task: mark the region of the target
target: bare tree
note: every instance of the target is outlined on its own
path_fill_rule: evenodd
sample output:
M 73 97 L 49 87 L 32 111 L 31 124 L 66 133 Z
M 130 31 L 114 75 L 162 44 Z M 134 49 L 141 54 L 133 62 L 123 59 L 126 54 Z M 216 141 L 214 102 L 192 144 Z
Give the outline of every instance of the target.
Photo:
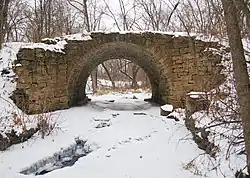
M 91 31 L 90 22 L 88 13 L 87 0 L 83 0 L 84 16 L 86 24 L 87 30 L 89 32 Z M 91 73 L 92 85 L 93 93 L 96 93 L 97 91 L 97 69 L 96 69 Z
M 121 31 L 122 30 L 126 31 L 133 30 L 135 25 L 136 27 L 137 25 L 137 17 L 138 19 L 136 8 L 136 2 L 134 1 L 126 2 L 122 0 L 119 0 L 118 3 L 119 7 L 119 11 L 117 10 L 113 10 L 109 4 L 105 0 L 104 2 L 106 6 L 107 12 L 104 14 L 114 21 L 115 28 L 116 28 Z M 114 87 L 115 82 L 114 81 L 115 79 L 121 80 L 121 78 L 119 79 L 117 77 L 119 72 L 120 72 L 124 75 L 130 80 L 132 81 L 131 86 L 133 88 L 138 88 L 136 79 L 138 72 L 140 68 L 139 66 L 129 61 L 122 59 L 118 59 L 117 58 L 118 62 L 111 61 L 116 65 L 110 65 L 112 64 L 108 61 L 102 64 L 104 68 L 111 68 L 111 66 L 116 68 L 117 69 L 116 73 L 117 74 L 112 77 L 110 77 L 110 79 Z M 127 70 L 129 67 L 132 71 L 132 75 L 129 74 Z M 104 71 L 109 72 L 109 69 Z M 108 74 L 106 75 L 110 76 L 112 75 Z
M 25 41 L 27 40 L 24 34 L 24 33 L 26 26 L 27 19 L 25 13 L 26 9 L 27 11 L 28 4 L 26 1 L 20 0 L 14 0 L 10 1 L 8 12 L 8 16 L 6 28 L 6 41 Z
M 25 35 L 28 41 L 33 41 L 37 42 L 44 38 L 48 37 L 52 37 L 59 36 L 76 32 L 78 28 L 77 23 L 77 12 L 73 11 L 69 5 L 66 0 L 35 0 L 34 3 L 29 3 L 25 5 L 23 14 L 24 12 L 25 22 L 21 26 L 22 33 Z
M 236 87 L 240 108 L 240 116 L 242 120 L 244 135 L 245 145 L 247 156 L 247 163 L 248 171 L 250 174 L 250 117 L 249 113 L 250 109 L 250 88 L 249 77 L 247 69 L 247 66 L 244 54 L 244 51 L 241 39 L 241 32 L 239 28 L 238 20 L 237 15 L 237 10 L 233 0 L 221 0 L 223 6 L 226 24 L 227 26 L 227 31 L 229 40 L 233 63 L 233 70 L 235 75 L 236 83 Z
M 104 11 L 103 7 L 98 7 L 97 2 L 97 0 L 88 0 L 90 1 L 84 0 L 81 2 L 74 0 L 68 0 L 69 4 L 79 11 L 82 14 L 83 18 L 83 24 L 84 30 L 86 30 L 88 32 L 100 29 L 101 21 Z M 92 85 L 93 93 L 96 93 L 97 91 L 97 70 L 99 69 L 95 69 L 91 74 Z
M 242 12 L 243 10 L 243 12 L 246 17 L 246 23 L 248 30 L 247 29 L 248 33 L 248 37 L 250 34 L 250 11 L 245 1 L 243 0 L 234 0 L 234 2 L 237 8 L 238 7 Z
M 174 13 L 177 9 L 180 3 L 178 0 L 174 5 L 173 8 L 168 5 L 171 2 L 166 1 L 156 0 L 136 0 L 136 3 L 138 7 L 137 9 L 141 12 L 140 14 L 141 18 L 140 18 L 142 25 L 143 29 L 151 30 L 155 30 L 156 31 L 161 30 L 168 31 L 171 24 L 171 19 L 174 15 Z
M 165 18 L 166 18 L 163 10 L 164 9 L 163 5 L 163 1 L 149 0 L 139 0 L 136 2 L 140 5 L 144 12 L 143 12 L 142 16 L 144 20 L 144 23 L 149 27 L 147 28 L 152 29 L 156 31 L 160 30 L 161 28 L 162 23 Z
M 179 29 L 176 25 L 176 28 L 178 28 L 178 31 L 185 31 L 189 33 L 193 32 L 197 33 L 201 33 L 207 35 L 219 36 L 223 36 L 225 32 L 225 27 L 222 14 L 222 8 L 220 2 L 217 0 L 186 0 L 188 1 L 183 1 L 179 6 L 180 8 L 176 10 L 177 17 L 180 22 L 180 26 Z M 174 4 L 171 5 L 174 6 Z
M 0 49 L 2 48 L 2 44 L 4 41 L 4 40 L 6 33 L 7 17 L 8 12 L 8 8 L 10 1 L 11 0 L 1 0 L 0 5 Z

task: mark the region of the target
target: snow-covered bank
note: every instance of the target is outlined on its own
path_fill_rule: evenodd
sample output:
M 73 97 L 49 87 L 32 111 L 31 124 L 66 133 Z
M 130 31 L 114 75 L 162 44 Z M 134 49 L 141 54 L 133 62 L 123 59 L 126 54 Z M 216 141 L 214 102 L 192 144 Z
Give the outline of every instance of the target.
M 21 46 L 25 44 L 22 43 L 5 43 L 0 53 L 0 115 L 0 134 L 2 134 L 5 132 L 9 132 L 13 129 L 18 132 L 20 133 L 23 129 L 17 125 L 14 124 L 12 119 L 14 113 L 21 113 L 21 112 L 15 105 L 11 99 L 9 98 L 16 87 L 15 78 L 15 74 L 12 69 L 14 59 L 15 61 L 16 59 L 16 55 Z M 26 127 L 30 127 L 29 123 Z

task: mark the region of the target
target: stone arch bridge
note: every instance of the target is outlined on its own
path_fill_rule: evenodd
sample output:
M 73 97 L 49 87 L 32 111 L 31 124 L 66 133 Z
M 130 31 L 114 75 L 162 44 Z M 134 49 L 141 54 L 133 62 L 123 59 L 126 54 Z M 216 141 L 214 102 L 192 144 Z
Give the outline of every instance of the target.
M 23 47 L 19 50 L 15 64 L 14 70 L 17 75 L 17 85 L 12 98 L 18 107 L 27 113 L 36 113 L 67 108 L 86 103 L 85 87 L 88 77 L 91 73 L 98 65 L 107 60 L 121 58 L 130 60 L 138 65 L 145 71 L 149 78 L 152 90 L 152 96 L 151 100 L 158 103 L 170 103 L 177 107 L 181 107 L 184 105 L 187 92 L 209 90 L 217 86 L 221 83 L 223 77 L 220 73 L 222 68 L 220 62 L 222 57 L 209 49 L 221 47 L 218 43 L 201 41 L 189 36 L 177 36 L 165 33 L 149 32 L 140 32 L 136 33 L 130 32 L 122 34 L 113 32 L 109 33 L 99 32 L 93 32 L 88 35 L 81 38 L 72 38 L 68 37 L 53 39 L 48 39 L 41 43 Z M 59 46 L 63 43 L 63 47 Z

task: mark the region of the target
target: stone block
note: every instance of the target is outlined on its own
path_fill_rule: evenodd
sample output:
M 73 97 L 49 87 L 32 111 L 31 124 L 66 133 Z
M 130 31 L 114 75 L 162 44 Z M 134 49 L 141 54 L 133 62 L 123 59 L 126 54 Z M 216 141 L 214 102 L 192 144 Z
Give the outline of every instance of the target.
M 195 112 L 203 110 L 207 110 L 209 108 L 210 102 L 207 98 L 205 93 L 201 92 L 197 92 L 197 94 L 195 95 L 188 94 L 186 98 L 186 111 L 190 114 L 191 114 Z
M 169 114 L 173 112 L 173 106 L 169 104 L 166 104 L 160 107 L 160 115 L 164 116 L 168 116 Z
M 170 52 L 171 52 L 171 56 L 180 56 L 180 49 L 171 49 Z
M 35 53 L 34 49 L 25 48 L 21 48 L 17 54 L 17 58 L 23 61 L 23 60 L 27 61 L 31 60 L 35 60 Z
M 42 48 L 35 48 L 34 51 L 35 49 L 35 54 L 36 58 L 43 58 L 45 55 L 45 50 Z

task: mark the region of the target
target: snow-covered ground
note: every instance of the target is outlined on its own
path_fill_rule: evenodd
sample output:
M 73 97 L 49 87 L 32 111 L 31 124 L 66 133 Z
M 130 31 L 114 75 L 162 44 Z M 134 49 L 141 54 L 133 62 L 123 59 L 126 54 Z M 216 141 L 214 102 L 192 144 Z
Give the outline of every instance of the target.
M 53 117 L 57 120 L 59 127 L 52 135 L 48 136 L 43 139 L 37 134 L 26 142 L 11 147 L 5 151 L 0 153 L 0 178 L 35 178 L 35 175 L 24 175 L 19 172 L 42 160 L 52 156 L 61 150 L 69 147 L 77 137 L 87 141 L 87 145 L 92 146 L 92 152 L 81 158 L 72 166 L 55 170 L 39 177 L 44 178 L 67 178 L 71 177 L 78 178 L 86 177 L 91 178 L 111 177 L 126 178 L 153 178 L 151 177 L 164 178 L 168 177 L 175 178 L 187 178 L 206 177 L 210 178 L 219 177 L 233 177 L 237 167 L 241 169 L 245 162 L 241 160 L 235 154 L 231 159 L 227 160 L 223 157 L 217 157 L 222 165 L 219 170 L 214 169 L 208 170 L 206 165 L 214 163 L 214 161 L 209 162 L 209 156 L 206 155 L 200 158 L 198 163 L 193 164 L 192 160 L 205 151 L 200 150 L 191 138 L 191 135 L 184 125 L 184 111 L 179 109 L 174 115 L 180 118 L 180 122 L 160 116 L 160 107 L 152 106 L 144 101 L 143 98 L 147 98 L 151 95 L 147 93 L 135 93 L 117 94 L 118 93 L 99 96 L 89 96 L 93 99 L 87 106 L 77 107 L 65 110 L 57 111 L 52 113 Z M 11 118 L 13 111 L 20 112 L 13 104 L 11 100 L 8 98 L 15 87 L 15 82 L 13 82 L 13 72 L 11 69 L 11 63 L 15 58 L 15 54 L 21 44 L 6 44 L 1 54 L 0 69 L 8 68 L 9 74 L 0 75 L 0 106 L 1 120 L 4 115 L 6 121 L 2 126 L 0 123 L 0 135 L 14 127 Z M 234 162 L 233 167 L 228 167 L 228 162 Z M 9 125 L 5 126 L 7 121 Z
M 185 127 L 183 120 L 184 114 L 180 110 L 178 118 L 182 119 L 178 122 L 159 115 L 160 111 L 159 107 L 152 106 L 144 110 L 136 110 L 124 111 L 101 108 L 95 108 L 91 103 L 87 106 L 77 107 L 66 110 L 53 112 L 53 115 L 57 117 L 60 128 L 50 136 L 42 139 L 37 134 L 31 139 L 24 143 L 12 146 L 6 152 L 0 152 L 0 172 L 1 178 L 34 178 L 36 175 L 22 175 L 19 172 L 40 160 L 53 156 L 54 153 L 66 148 L 73 143 L 76 137 L 87 140 L 87 144 L 94 148 L 92 152 L 86 156 L 79 159 L 73 166 L 55 170 L 39 177 L 48 178 L 67 178 L 69 177 L 80 178 L 84 176 L 91 178 L 110 177 L 120 177 L 153 178 L 151 177 L 163 178 L 167 177 L 190 178 L 201 177 L 190 172 L 184 169 L 190 166 L 189 162 L 199 154 L 203 153 L 190 138 L 190 134 Z M 92 98 L 95 103 L 111 100 L 115 100 L 133 104 L 137 102 L 143 103 L 142 99 L 148 94 L 132 94 L 111 95 L 111 94 Z M 212 178 L 217 177 L 221 177 L 214 171 L 201 170 L 201 172 Z M 234 173 L 226 167 L 222 171 L 227 173 L 228 177 Z M 110 123 L 102 128 L 97 127 L 101 123 Z M 133 99 L 135 95 L 139 99 Z
M 66 110 L 54 112 L 58 117 L 61 129 L 56 132 L 52 135 L 42 139 L 37 135 L 26 142 L 18 145 L 13 146 L 4 152 L 0 153 L 0 170 L 1 178 L 36 177 L 33 175 L 25 176 L 19 173 L 23 169 L 42 159 L 51 156 L 62 148 L 66 148 L 73 143 L 76 137 L 86 139 L 89 145 L 95 145 L 96 149 L 91 153 L 85 157 L 81 158 L 71 167 L 56 170 L 42 176 L 48 178 L 63 178 L 74 177 L 76 178 L 84 176 L 91 178 L 108 177 L 126 177 L 147 178 L 157 177 L 161 178 L 170 177 L 198 177 L 184 169 L 185 165 L 202 151 L 198 149 L 195 143 L 191 140 L 185 139 L 189 134 L 184 125 L 182 120 L 178 122 L 159 116 L 159 107 L 151 107 L 145 110 L 135 111 L 116 111 L 109 109 L 98 109 L 94 108 L 90 105 L 83 107 L 78 107 Z M 95 97 L 95 103 L 98 99 L 101 101 L 113 99 L 116 100 L 120 98 L 124 101 L 124 95 L 117 96 L 108 95 L 106 96 Z M 133 104 L 136 100 L 142 102 L 143 95 L 127 94 L 127 101 Z M 101 128 L 95 128 L 101 122 L 110 122 L 110 126 Z M 214 171 L 208 174 L 209 177 L 217 177 Z M 136 95 L 139 99 L 129 99 Z M 143 113 L 145 114 L 139 115 L 133 113 Z M 184 116 L 180 114 L 181 120 Z
M 22 177 L 24 176 L 18 173 L 23 169 L 42 159 L 51 156 L 62 148 L 68 147 L 73 142 L 75 137 L 87 139 L 90 145 L 97 145 L 97 149 L 85 157 L 79 159 L 74 166 L 56 170 L 45 175 L 42 177 L 66 177 L 80 177 L 84 176 L 93 178 L 98 177 L 164 177 L 168 176 L 173 177 L 193 177 L 195 176 L 183 169 L 183 165 L 193 158 L 194 155 L 201 152 L 192 141 L 179 141 L 188 133 L 182 123 L 177 123 L 172 120 L 167 120 L 159 116 L 159 107 L 152 107 L 146 110 L 140 111 L 147 115 L 134 115 L 134 111 L 115 111 L 108 109 L 101 110 L 95 109 L 90 105 L 85 107 L 78 107 L 67 110 L 54 112 L 59 117 L 61 130 L 43 140 L 37 136 L 22 144 L 16 145 L 4 152 L 0 154 L 0 168 L 1 178 Z M 95 126 L 101 122 L 111 122 L 110 127 L 98 128 Z M 109 95 L 106 99 L 114 99 Z M 31 175 L 25 177 L 35 177 Z

